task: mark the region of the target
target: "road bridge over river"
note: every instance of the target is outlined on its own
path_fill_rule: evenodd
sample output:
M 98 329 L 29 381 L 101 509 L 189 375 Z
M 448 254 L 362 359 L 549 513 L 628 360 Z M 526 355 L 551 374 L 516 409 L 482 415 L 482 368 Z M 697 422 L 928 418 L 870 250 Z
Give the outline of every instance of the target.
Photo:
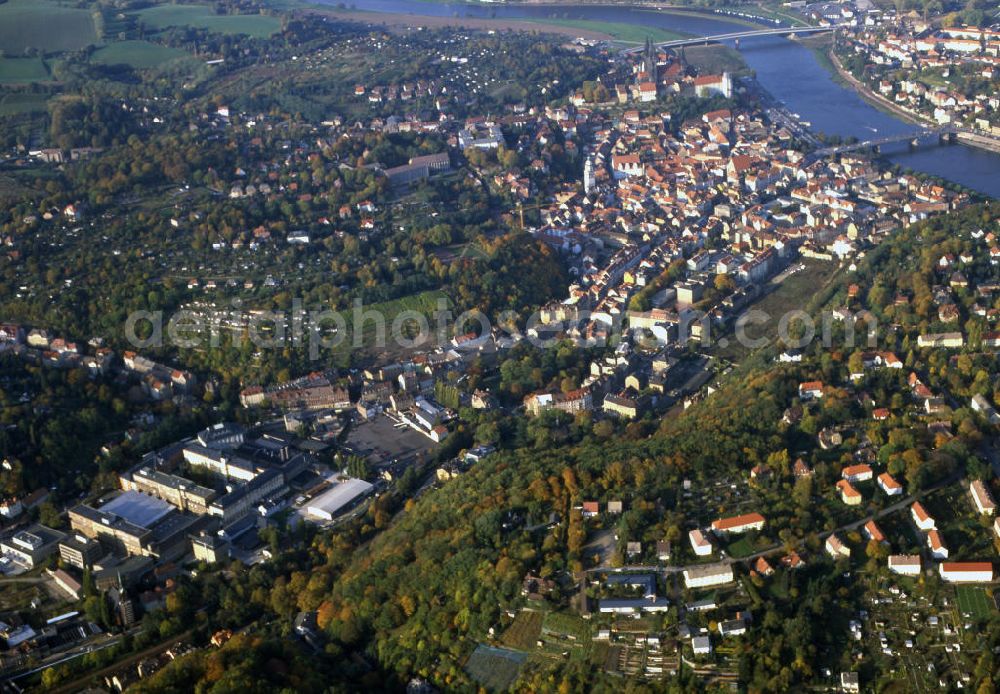
M 662 42 L 653 44 L 655 48 L 675 48 L 749 38 L 764 36 L 792 36 L 807 35 L 833 31 L 836 26 L 819 26 L 815 27 L 784 27 L 769 29 L 750 30 L 707 36 L 693 37 Z M 637 53 L 645 49 L 641 45 L 633 48 L 626 49 L 623 53 Z

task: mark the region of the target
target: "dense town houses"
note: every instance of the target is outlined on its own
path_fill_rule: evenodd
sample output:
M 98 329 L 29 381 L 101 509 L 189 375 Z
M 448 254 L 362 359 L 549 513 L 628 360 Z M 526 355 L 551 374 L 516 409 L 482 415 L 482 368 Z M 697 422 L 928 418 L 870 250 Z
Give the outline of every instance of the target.
M 852 66 L 857 64 L 851 58 L 856 57 L 864 61 L 863 73 L 855 73 L 875 92 L 914 117 L 941 125 L 958 125 L 988 136 L 1000 137 L 1000 97 L 996 91 L 1000 80 L 1000 32 L 994 27 L 959 26 L 941 26 L 907 16 L 873 17 L 862 25 L 845 30 L 838 52 Z

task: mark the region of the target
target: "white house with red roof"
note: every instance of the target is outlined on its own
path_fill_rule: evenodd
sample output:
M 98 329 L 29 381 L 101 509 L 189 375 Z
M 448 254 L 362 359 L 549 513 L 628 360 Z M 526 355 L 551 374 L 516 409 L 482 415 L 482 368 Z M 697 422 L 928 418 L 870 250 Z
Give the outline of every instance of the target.
M 866 481 L 872 479 L 873 475 L 872 468 L 866 464 L 858 464 L 843 468 L 842 473 L 843 479 L 852 482 Z
M 842 557 L 851 557 L 851 549 L 845 543 L 844 544 L 836 534 L 831 534 L 827 539 L 825 543 L 825 549 L 828 554 L 835 559 Z
M 716 534 L 741 533 L 751 530 L 758 530 L 762 529 L 765 523 L 765 519 L 760 513 L 750 513 L 732 517 L 718 519 L 712 522 L 712 529 Z
M 919 530 L 928 531 L 935 529 L 936 525 L 934 518 L 930 516 L 920 502 L 914 502 L 910 508 L 912 517 Z
M 841 497 L 843 503 L 850 506 L 860 505 L 863 499 L 862 494 L 846 480 L 839 480 L 836 485 Z
M 940 560 L 949 558 L 949 551 L 943 540 L 938 530 L 934 529 L 929 531 L 927 537 L 927 543 L 933 557 Z
M 887 496 L 892 496 L 898 495 L 903 493 L 903 487 L 896 479 L 886 472 L 879 475 L 877 482 L 879 486 Z
M 774 573 L 774 569 L 764 557 L 759 557 L 754 564 L 754 570 L 759 574 L 763 576 L 770 576 Z
M 810 382 L 804 382 L 799 385 L 798 391 L 800 399 L 806 400 L 813 399 L 818 399 L 823 397 L 823 383 L 820 381 L 812 381 Z
M 710 541 L 706 539 L 704 535 L 700 529 L 695 529 L 689 532 L 689 540 L 693 550 L 697 556 L 710 556 L 713 551 L 713 547 Z
M 949 582 L 961 583 L 980 582 L 991 582 L 994 576 L 993 565 L 989 562 L 942 562 L 938 568 L 942 579 Z
M 874 540 L 880 543 L 886 543 L 886 539 L 883 533 L 874 520 L 869 520 L 863 527 L 862 531 L 867 540 Z

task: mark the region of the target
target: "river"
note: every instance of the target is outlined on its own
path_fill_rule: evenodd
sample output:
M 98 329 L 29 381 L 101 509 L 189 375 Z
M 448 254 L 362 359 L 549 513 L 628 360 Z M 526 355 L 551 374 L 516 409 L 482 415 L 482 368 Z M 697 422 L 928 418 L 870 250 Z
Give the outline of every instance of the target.
M 915 131 L 916 127 L 882 111 L 867 103 L 851 88 L 837 83 L 811 50 L 796 42 L 783 37 L 756 37 L 740 41 L 739 51 L 762 87 L 819 132 L 864 140 Z M 435 16 L 455 16 L 541 19 L 555 17 L 654 26 L 694 35 L 713 35 L 746 30 L 746 26 L 718 16 L 671 12 L 637 8 L 598 6 L 475 4 L 457 4 L 416 0 L 355 0 L 351 5 L 359 10 Z M 884 148 L 884 155 L 899 165 L 946 179 L 1000 199 L 1000 153 L 989 152 L 958 143 L 950 145 L 924 145 L 912 150 L 906 142 Z M 339 0 L 320 0 L 333 6 Z

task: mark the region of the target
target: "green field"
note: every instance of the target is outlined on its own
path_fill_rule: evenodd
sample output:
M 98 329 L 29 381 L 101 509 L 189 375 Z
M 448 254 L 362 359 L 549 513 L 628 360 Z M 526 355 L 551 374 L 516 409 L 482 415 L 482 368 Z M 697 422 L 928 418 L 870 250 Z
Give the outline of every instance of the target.
M 688 46 L 684 48 L 684 57 L 687 63 L 697 68 L 700 73 L 707 74 L 719 74 L 723 72 L 737 73 L 747 69 L 747 66 L 739 52 L 731 47 L 720 44 L 712 44 L 700 46 Z
M 92 62 L 107 65 L 126 64 L 137 69 L 143 69 L 157 66 L 167 62 L 188 55 L 181 50 L 144 41 L 136 40 L 131 40 L 113 43 L 98 50 L 91 57 Z
M 254 15 L 216 15 L 209 6 L 191 5 L 163 5 L 140 10 L 137 15 L 143 24 L 150 28 L 160 30 L 175 26 L 188 26 L 225 34 L 245 34 L 255 37 L 266 37 L 280 30 L 280 19 L 273 17 Z
M 992 601 L 987 595 L 984 589 L 976 586 L 958 586 L 956 590 L 958 607 L 961 612 L 971 614 L 973 618 L 980 619 L 987 619 L 992 615 L 993 611 Z
M 745 329 L 745 334 L 749 339 L 754 340 L 762 337 L 779 344 L 780 349 L 785 349 L 785 344 L 779 341 L 778 326 L 782 316 L 791 311 L 809 309 L 810 300 L 820 292 L 833 278 L 839 267 L 836 262 L 802 258 L 793 265 L 803 265 L 805 269 L 793 273 L 776 287 L 770 283 L 763 285 L 769 292 L 750 307 L 755 310 L 764 312 L 768 316 L 767 320 L 756 324 L 748 324 Z M 742 344 L 731 335 L 725 335 L 726 344 L 716 340 L 717 335 L 713 334 L 714 347 L 716 355 L 734 362 L 740 362 L 754 350 Z M 817 320 L 816 325 L 818 331 L 822 327 Z
M 754 553 L 756 548 L 751 543 L 747 537 L 743 537 L 738 540 L 728 545 L 727 550 L 731 556 L 738 558 L 747 556 Z
M 437 308 L 439 298 L 445 299 L 448 307 L 452 306 L 451 302 L 443 292 L 432 290 L 389 301 L 367 304 L 362 307 L 356 323 L 353 307 L 343 311 L 342 316 L 346 323 L 346 335 L 335 351 L 342 356 L 349 354 L 355 345 L 363 349 L 377 348 L 391 353 L 398 349 L 406 349 L 405 345 L 397 341 L 393 328 L 393 322 L 401 313 L 413 311 L 426 317 L 428 333 L 424 333 L 423 337 L 431 341 L 436 337 L 437 325 L 433 315 Z M 404 341 L 415 339 L 422 326 L 418 326 L 412 321 L 401 321 L 397 327 Z M 379 333 L 378 324 L 384 326 L 384 347 L 379 345 Z M 361 337 L 355 337 L 355 327 L 361 327 Z
M 472 654 L 466 664 L 465 668 L 469 675 L 485 688 L 491 691 L 507 691 L 519 675 L 521 667 L 526 659 L 526 655 L 506 649 L 495 648 L 480 644 Z
M 9 56 L 22 55 L 27 48 L 35 48 L 46 54 L 78 49 L 96 43 L 99 39 L 91 11 L 58 4 L 49 0 L 10 0 L 0 6 L 0 48 Z
M 776 6 L 768 7 L 759 4 L 747 6 L 736 5 L 730 6 L 721 6 L 717 8 L 752 14 L 758 17 L 781 20 L 792 26 L 810 26 L 801 15 L 793 11 L 786 11 Z M 750 26 L 758 27 L 762 24 L 737 16 L 729 16 L 721 13 L 720 18 L 730 21 L 744 23 Z
M 48 81 L 50 76 L 44 60 L 40 58 L 14 58 L 0 57 L 0 83 L 13 84 L 19 84 Z
M 550 612 L 545 615 L 543 625 L 543 629 L 546 633 L 560 636 L 565 635 L 574 637 L 582 643 L 590 637 L 590 628 L 588 623 L 577 615 L 565 613 Z
M 547 24 L 589 31 L 605 33 L 620 41 L 632 43 L 644 43 L 647 37 L 654 42 L 664 42 L 684 38 L 688 35 L 655 27 L 647 27 L 624 23 L 604 22 L 593 20 L 559 19 L 558 18 L 548 19 L 525 18 L 525 21 L 530 21 L 541 24 Z
M 46 105 L 48 97 L 43 94 L 19 93 L 11 93 L 9 94 L 0 95 L 0 116 L 8 116 L 26 113 L 44 111 L 48 108 Z
M 503 634 L 501 640 L 504 645 L 514 649 L 527 651 L 535 647 L 541 631 L 544 616 L 542 612 L 531 610 L 522 610 L 517 615 L 514 621 Z
M 415 311 L 426 316 L 431 315 L 437 308 L 438 299 L 445 299 L 450 307 L 451 303 L 444 293 L 436 290 L 431 290 L 400 298 L 364 306 L 362 310 L 375 312 L 383 316 L 388 331 L 395 317 L 405 311 Z M 374 334 L 375 328 L 373 320 L 363 323 L 364 335 Z M 353 312 L 349 317 L 353 320 Z

